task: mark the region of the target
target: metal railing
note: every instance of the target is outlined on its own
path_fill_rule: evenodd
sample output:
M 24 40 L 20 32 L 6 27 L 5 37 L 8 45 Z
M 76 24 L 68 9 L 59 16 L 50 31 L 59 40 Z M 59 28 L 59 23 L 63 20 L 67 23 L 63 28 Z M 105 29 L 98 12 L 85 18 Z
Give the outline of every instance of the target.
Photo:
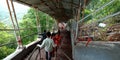
M 38 52 L 35 58 L 35 60 L 37 60 L 39 53 L 40 55 L 40 59 L 38 60 L 41 60 L 41 51 L 39 47 L 35 47 L 34 49 L 28 58 L 28 60 L 31 60 L 32 57 L 37 49 L 38 49 Z

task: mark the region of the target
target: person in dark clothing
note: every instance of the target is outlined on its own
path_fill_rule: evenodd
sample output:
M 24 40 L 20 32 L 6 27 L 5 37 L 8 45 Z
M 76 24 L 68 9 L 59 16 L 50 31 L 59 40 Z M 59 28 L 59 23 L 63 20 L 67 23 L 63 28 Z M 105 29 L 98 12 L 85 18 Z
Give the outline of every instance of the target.
M 42 35 L 42 38 L 40 42 L 40 43 L 44 42 L 42 41 L 47 38 L 46 34 L 46 30 L 43 30 L 45 31 L 41 34 L 39 34 L 39 36 Z

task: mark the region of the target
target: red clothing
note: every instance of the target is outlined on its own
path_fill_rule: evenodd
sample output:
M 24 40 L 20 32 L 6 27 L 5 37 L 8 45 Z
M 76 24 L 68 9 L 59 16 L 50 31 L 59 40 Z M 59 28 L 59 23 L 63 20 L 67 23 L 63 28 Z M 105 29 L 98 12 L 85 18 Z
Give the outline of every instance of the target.
M 86 48 L 90 42 L 91 41 L 93 40 L 89 37 L 88 37 L 86 45 Z
M 58 46 L 60 45 L 61 40 L 61 36 L 57 34 L 58 35 L 55 35 L 54 39 L 53 39 L 55 44 Z
M 56 45 L 55 40 L 56 40 L 55 36 L 51 38 L 53 39 L 53 40 Z

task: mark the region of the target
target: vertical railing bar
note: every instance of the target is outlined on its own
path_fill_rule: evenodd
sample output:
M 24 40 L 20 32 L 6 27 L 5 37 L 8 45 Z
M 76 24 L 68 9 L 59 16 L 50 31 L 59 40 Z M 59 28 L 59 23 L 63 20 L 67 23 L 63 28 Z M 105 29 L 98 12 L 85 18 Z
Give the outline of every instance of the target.
M 14 33 L 16 38 L 17 43 L 18 42 L 17 35 L 17 34 L 14 21 L 13 20 L 12 14 L 10 8 L 10 6 L 8 0 L 6 0 L 7 5 L 9 12 L 12 23 L 14 29 Z M 18 45 L 19 47 L 19 44 Z

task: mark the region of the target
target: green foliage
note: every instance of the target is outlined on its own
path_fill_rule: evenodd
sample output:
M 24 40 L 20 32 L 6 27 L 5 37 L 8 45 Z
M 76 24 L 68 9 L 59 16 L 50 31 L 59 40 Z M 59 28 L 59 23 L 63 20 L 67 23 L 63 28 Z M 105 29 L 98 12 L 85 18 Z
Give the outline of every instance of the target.
M 85 24 L 87 22 L 91 22 L 98 21 L 98 20 L 103 18 L 111 14 L 113 14 L 120 11 L 120 7 L 119 9 L 120 5 L 120 3 L 119 5 L 120 1 L 118 0 L 114 0 L 114 2 L 111 2 L 113 3 L 109 5 L 99 11 L 95 13 L 94 12 L 98 9 L 102 7 L 102 6 L 107 4 L 107 3 L 111 1 L 112 0 L 91 0 L 91 3 L 90 1 L 89 5 L 86 6 L 85 12 L 85 16 L 88 16 L 86 15 L 90 14 L 92 15 L 90 16 L 84 20 Z M 116 20 L 114 19 L 116 18 L 112 17 L 108 19 L 105 19 L 111 21 L 109 24 L 111 24 L 111 22 L 114 22 L 114 24 L 118 22 L 120 20 Z M 104 22 L 105 20 L 101 21 L 99 22 Z M 93 14 L 91 14 L 91 13 L 92 13 Z
M 20 34 L 21 33 L 22 40 L 24 45 L 25 44 L 28 44 L 29 42 L 34 40 L 34 35 L 30 36 L 27 36 L 37 32 L 37 28 L 36 30 L 35 25 L 33 21 L 35 20 L 28 18 L 24 19 L 20 24 L 20 27 L 23 28 L 27 29 L 25 30 L 21 30 Z
M 12 33 L 7 31 L 0 31 L 0 44 L 7 43 L 8 43 L 12 40 L 16 40 L 15 39 L 13 35 L 13 31 Z M 4 24 L 2 23 L 0 23 L 0 28 L 6 28 Z
M 0 22 L 0 28 L 5 28 L 4 24 Z
M 2 59 L 9 55 L 10 54 L 15 50 L 14 48 L 10 48 L 5 46 L 1 47 L 0 48 L 0 59 Z
M 38 19 L 40 22 L 39 21 L 41 28 L 41 32 L 43 32 L 45 30 L 51 30 L 55 21 L 53 21 L 53 19 L 48 15 L 40 11 L 37 11 L 33 9 L 31 9 L 26 13 L 28 14 L 24 15 L 23 20 L 18 24 L 20 24 L 20 28 L 24 28 L 27 30 L 22 30 L 21 33 L 23 45 L 24 43 L 25 45 L 35 40 L 36 36 L 37 32 L 37 28 L 36 25 L 37 27 L 36 20 L 36 15 L 35 15 L 37 12 Z M 34 34 L 35 32 L 36 34 Z M 31 36 L 28 36 L 29 35 Z
M 8 55 L 12 53 L 15 49 L 17 47 L 15 38 L 13 32 L 7 31 L 0 31 L 0 43 L 1 48 L 0 46 L 0 59 L 2 59 L 6 57 Z M 0 22 L 0 28 L 4 29 L 2 28 L 7 28 L 9 27 L 5 26 L 6 25 Z M 5 45 L 3 46 L 1 46 L 1 45 Z M 8 44 L 11 43 L 13 44 Z

